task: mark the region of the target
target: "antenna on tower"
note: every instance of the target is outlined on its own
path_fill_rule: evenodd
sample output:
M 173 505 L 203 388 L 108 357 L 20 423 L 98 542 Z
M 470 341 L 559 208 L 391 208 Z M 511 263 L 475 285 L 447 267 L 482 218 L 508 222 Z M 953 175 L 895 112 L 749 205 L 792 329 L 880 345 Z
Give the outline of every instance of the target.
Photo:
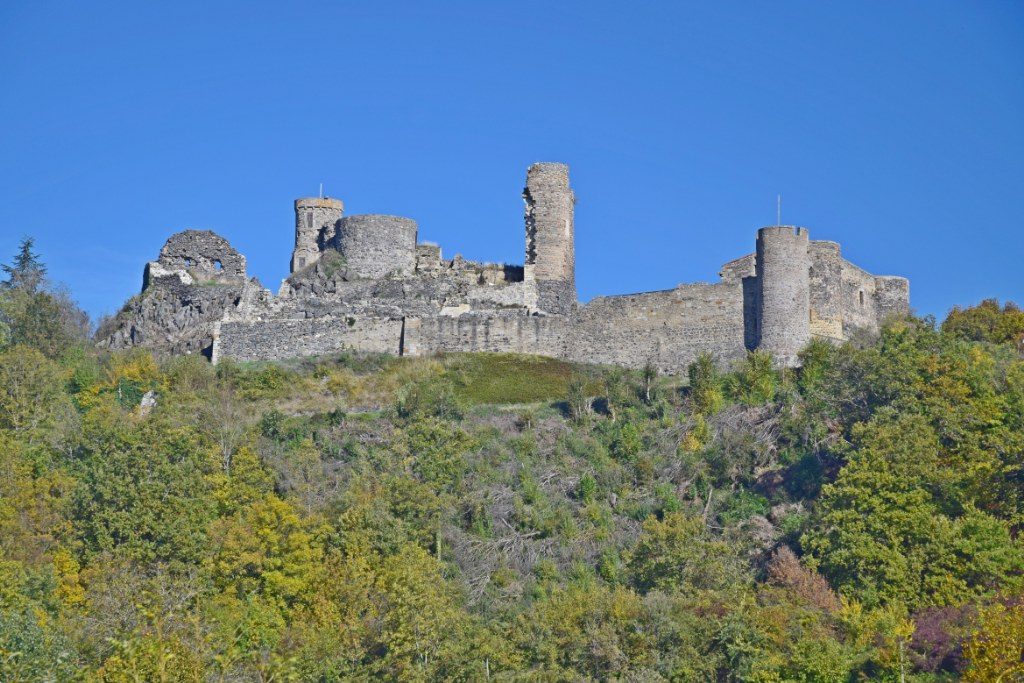
M 777 221 L 776 226 L 782 226 L 781 219 L 781 193 L 777 197 Z
M 323 199 L 323 184 L 321 181 L 320 186 L 319 195 L 320 199 Z

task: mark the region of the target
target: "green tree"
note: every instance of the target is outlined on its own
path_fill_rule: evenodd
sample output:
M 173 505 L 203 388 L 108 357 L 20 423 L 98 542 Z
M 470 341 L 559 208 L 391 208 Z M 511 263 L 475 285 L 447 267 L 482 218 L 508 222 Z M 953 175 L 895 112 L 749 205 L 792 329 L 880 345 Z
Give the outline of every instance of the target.
M 51 680 L 72 680 L 76 670 L 78 655 L 74 647 L 55 626 L 50 604 L 52 597 L 46 587 L 38 586 L 38 580 L 22 563 L 5 559 L 0 554 L 0 680 L 22 683 Z
M 525 668 L 541 680 L 598 680 L 629 679 L 630 673 L 647 665 L 655 655 L 648 647 L 648 637 L 641 625 L 644 611 L 642 599 L 631 589 L 621 586 L 611 587 L 592 580 L 576 581 L 565 588 L 556 588 L 536 601 L 528 612 L 519 616 L 512 626 L 511 636 L 525 660 Z
M 213 526 L 210 537 L 216 549 L 208 563 L 216 586 L 229 595 L 242 599 L 249 595 L 255 595 L 285 610 L 306 597 L 314 577 L 314 570 L 322 555 L 322 551 L 307 527 L 288 503 L 271 494 L 239 510 L 235 515 L 218 520 Z
M 65 377 L 62 368 L 31 347 L 17 346 L 0 354 L 0 429 L 9 429 L 29 444 L 59 429 L 68 427 L 77 421 L 72 405 L 64 390 Z
M 942 332 L 964 340 L 990 342 L 995 344 L 1010 343 L 1020 346 L 1024 343 L 1024 312 L 1015 303 L 1007 301 L 1001 308 L 997 299 L 986 299 L 979 304 L 965 309 L 958 306 L 953 308 L 942 325 Z
M 949 475 L 940 462 L 940 445 L 935 432 L 922 416 L 884 411 L 871 422 L 854 430 L 857 449 L 834 483 L 824 487 L 812 528 L 802 540 L 814 563 L 844 593 L 871 605 L 901 602 L 913 608 L 958 603 L 989 591 L 992 585 L 1014 585 L 1016 570 L 1024 560 L 1005 523 L 969 506 L 958 515 L 945 511 L 937 495 Z
M 684 591 L 688 592 L 743 587 L 741 564 L 733 548 L 723 540 L 713 538 L 700 517 L 690 516 L 680 512 L 669 512 L 660 520 L 651 516 L 643 524 L 641 534 L 635 548 L 630 552 L 627 564 L 634 585 L 643 592 L 655 589 Z
M 29 293 L 33 293 L 42 286 L 45 278 L 46 268 L 37 255 L 33 250 L 34 238 L 25 237 L 20 241 L 19 250 L 12 264 L 3 264 L 0 268 L 7 275 L 7 279 L 1 284 L 4 289 L 19 289 Z
M 748 353 L 735 372 L 729 376 L 728 381 L 732 394 L 742 403 L 754 406 L 774 401 L 778 383 L 778 376 L 773 366 L 773 359 L 769 353 L 762 351 L 754 351 Z
M 34 348 L 51 358 L 56 358 L 76 344 L 85 340 L 88 330 L 88 318 L 74 303 L 65 291 L 46 286 L 45 267 L 33 251 L 33 239 L 25 238 L 12 264 L 0 266 L 8 278 L 0 284 L 0 348 L 6 344 L 24 344 Z
M 720 410 L 724 403 L 724 397 L 721 377 L 712 355 L 708 353 L 702 353 L 688 368 L 689 385 L 694 407 L 699 414 L 706 416 L 712 416 Z
M 214 449 L 199 438 L 191 428 L 168 425 L 157 420 L 147 420 L 137 424 L 127 417 L 108 408 L 99 408 L 91 412 L 85 423 L 85 436 L 78 461 L 80 486 L 74 492 L 72 509 L 77 534 L 90 556 L 96 553 L 117 552 L 142 562 L 163 561 L 194 563 L 205 551 L 207 541 L 206 530 L 216 508 L 208 476 L 215 470 L 216 456 Z
M 998 603 L 984 607 L 978 613 L 972 625 L 972 632 L 964 646 L 964 656 L 968 663 L 964 678 L 968 683 L 1017 682 L 1024 681 L 1024 602 L 1019 601 L 1008 606 Z
M 463 635 L 467 620 L 456 602 L 454 593 L 441 574 L 441 565 L 423 549 L 414 545 L 406 545 L 395 555 L 385 558 L 375 581 L 375 590 L 382 605 L 380 643 L 385 654 L 379 662 L 378 671 L 390 678 L 401 680 L 434 680 L 434 672 L 445 665 L 444 656 Z

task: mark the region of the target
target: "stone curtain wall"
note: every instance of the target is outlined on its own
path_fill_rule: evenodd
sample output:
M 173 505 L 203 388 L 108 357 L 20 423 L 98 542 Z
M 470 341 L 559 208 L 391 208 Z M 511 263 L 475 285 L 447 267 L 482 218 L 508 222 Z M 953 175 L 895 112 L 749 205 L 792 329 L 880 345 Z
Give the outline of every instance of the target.
M 512 314 L 503 316 L 467 315 L 455 317 L 439 317 L 407 320 L 404 350 L 408 355 L 425 355 L 436 352 L 478 351 L 523 353 L 560 358 L 567 358 L 567 344 L 571 321 L 561 316 L 534 316 Z
M 895 276 L 879 276 L 875 278 L 876 290 L 876 299 L 877 313 L 880 320 L 895 316 L 905 315 L 910 312 L 909 301 L 909 280 L 903 277 Z
M 840 256 L 840 247 L 836 242 L 812 241 L 810 245 L 810 331 L 813 336 L 825 339 L 840 340 L 844 338 L 843 322 L 844 318 L 844 309 L 842 297 L 843 260 Z
M 419 356 L 439 352 L 479 351 L 534 354 L 588 363 L 610 363 L 639 369 L 649 362 L 663 372 L 683 372 L 701 352 L 710 351 L 723 363 L 740 357 L 744 354 L 743 293 L 740 283 L 687 285 L 668 291 L 598 299 L 581 308 L 576 316 L 541 316 L 518 313 L 390 318 L 382 318 L 353 315 L 292 320 L 271 320 L 220 323 L 214 357 L 244 361 L 277 360 L 301 356 L 322 355 L 349 349 Z
M 703 352 L 710 352 L 723 362 L 742 357 L 745 352 L 744 339 L 743 288 L 741 283 L 683 285 L 672 290 L 632 295 L 598 298 L 581 308 L 568 350 L 568 358 L 581 362 L 609 363 L 638 368 L 649 362 L 663 372 L 682 372 Z
M 874 276 L 843 259 L 842 264 L 841 278 L 838 284 L 838 298 L 841 311 L 843 330 L 843 338 L 847 338 L 855 329 L 877 330 L 880 322 L 877 311 L 875 291 L 875 280 Z
M 354 316 L 331 318 L 319 318 L 299 320 L 271 320 L 227 322 L 221 323 L 215 337 L 213 361 L 228 358 L 240 361 L 275 360 L 329 354 L 347 349 L 396 354 L 400 352 L 403 323 L 401 319 L 358 318 Z
M 586 363 L 605 363 L 640 368 L 649 362 L 663 372 L 683 372 L 700 353 L 710 351 L 723 363 L 744 355 L 743 291 L 741 283 L 687 285 L 669 291 L 598 299 L 583 307 L 574 316 L 480 315 L 407 319 L 403 352 L 410 355 L 423 355 L 435 352 L 480 351 L 536 354 Z

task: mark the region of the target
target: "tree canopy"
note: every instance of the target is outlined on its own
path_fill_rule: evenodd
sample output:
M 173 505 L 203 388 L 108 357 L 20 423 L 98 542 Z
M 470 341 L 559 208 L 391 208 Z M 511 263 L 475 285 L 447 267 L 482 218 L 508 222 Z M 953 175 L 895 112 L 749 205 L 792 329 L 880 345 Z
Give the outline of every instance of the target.
M 753 354 L 731 368 L 701 356 L 685 377 L 506 356 L 466 355 L 420 359 L 348 354 L 273 364 L 209 364 L 201 358 L 155 358 L 144 351 L 100 353 L 69 325 L 70 303 L 45 282 L 45 270 L 27 239 L 0 289 L 0 312 L 8 333 L 0 347 L 0 679 L 13 681 L 426 680 L 972 681 L 1023 680 L 1024 366 L 1015 306 L 990 303 L 952 312 L 942 326 L 915 317 L 890 322 L 877 337 L 855 345 L 814 342 L 803 352 L 801 369 L 779 370 L 765 354 Z M 139 398 L 151 390 L 157 405 L 143 410 Z

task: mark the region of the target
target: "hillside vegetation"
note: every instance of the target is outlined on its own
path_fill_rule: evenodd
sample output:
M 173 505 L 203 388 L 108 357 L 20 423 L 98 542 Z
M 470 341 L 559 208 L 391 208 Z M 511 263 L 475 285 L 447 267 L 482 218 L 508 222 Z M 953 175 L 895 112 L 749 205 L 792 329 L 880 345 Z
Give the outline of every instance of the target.
M 0 285 L 0 681 L 329 681 L 354 680 L 895 681 L 1024 681 L 1024 355 L 1024 315 L 1012 304 L 956 309 L 942 326 L 916 317 L 891 321 L 879 336 L 840 346 L 812 342 L 798 371 L 780 371 L 760 352 L 726 371 L 702 356 L 684 378 L 511 355 L 458 355 L 418 359 L 350 354 L 272 364 L 210 364 L 198 357 L 156 359 L 146 352 L 98 353 L 85 336 L 84 319 L 66 295 L 49 287 L 28 242 Z

